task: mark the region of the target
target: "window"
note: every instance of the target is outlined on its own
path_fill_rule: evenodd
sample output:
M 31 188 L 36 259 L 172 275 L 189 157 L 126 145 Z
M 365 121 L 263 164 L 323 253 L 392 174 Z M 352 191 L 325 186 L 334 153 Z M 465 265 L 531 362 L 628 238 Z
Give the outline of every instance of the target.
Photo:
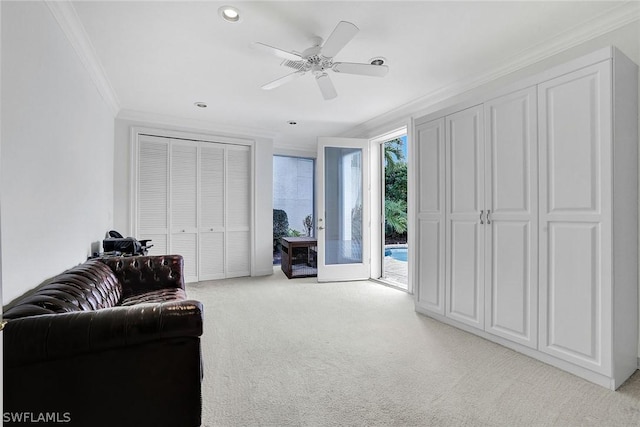
M 273 163 L 273 265 L 280 264 L 280 250 L 279 239 L 284 236 L 315 236 L 314 199 L 314 190 L 315 160 L 311 158 L 306 158 L 275 155 Z

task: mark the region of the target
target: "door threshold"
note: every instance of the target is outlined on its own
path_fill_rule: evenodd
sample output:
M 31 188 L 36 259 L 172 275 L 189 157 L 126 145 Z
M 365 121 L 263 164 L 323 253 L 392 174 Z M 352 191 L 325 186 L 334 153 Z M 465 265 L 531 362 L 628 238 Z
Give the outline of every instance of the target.
M 408 294 L 412 294 L 408 291 L 408 286 L 392 281 L 381 278 L 370 278 L 369 280 L 397 290 L 399 290 Z

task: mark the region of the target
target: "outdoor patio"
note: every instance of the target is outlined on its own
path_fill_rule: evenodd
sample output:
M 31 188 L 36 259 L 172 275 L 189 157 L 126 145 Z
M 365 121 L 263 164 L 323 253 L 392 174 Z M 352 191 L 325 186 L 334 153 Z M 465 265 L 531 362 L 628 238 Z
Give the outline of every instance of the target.
M 408 289 L 408 263 L 404 261 L 400 261 L 395 259 L 390 256 L 384 256 L 384 271 L 385 273 L 383 279 L 387 280 L 393 285 L 399 288 L 406 290 Z

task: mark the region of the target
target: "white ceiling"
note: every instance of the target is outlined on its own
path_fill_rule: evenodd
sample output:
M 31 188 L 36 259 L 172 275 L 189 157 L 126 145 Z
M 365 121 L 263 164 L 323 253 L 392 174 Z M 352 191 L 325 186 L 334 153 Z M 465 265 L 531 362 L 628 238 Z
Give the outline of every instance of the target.
M 314 1 L 250 1 L 142 1 L 80 1 L 73 4 L 123 110 L 157 114 L 273 133 L 276 146 L 313 149 L 317 136 L 334 136 L 412 101 L 469 79 L 474 75 L 488 72 L 552 41 L 569 31 L 620 7 L 622 2 L 536 2 Z M 324 101 L 310 73 L 295 81 L 271 91 L 262 90 L 259 86 L 294 71 L 279 64 L 282 60 L 251 48 L 251 43 L 258 41 L 287 50 L 300 52 L 309 47 L 313 36 L 327 37 L 340 20 L 350 21 L 359 27 L 359 34 L 335 57 L 335 61 L 366 62 L 373 57 L 384 56 L 390 69 L 386 77 L 380 78 L 329 73 L 339 95 L 336 99 Z M 224 4 L 234 5 L 241 11 L 242 22 L 232 24 L 219 19 L 218 8 Z M 208 108 L 200 109 L 193 106 L 196 101 L 207 102 Z M 291 120 L 298 121 L 297 127 L 286 123 Z

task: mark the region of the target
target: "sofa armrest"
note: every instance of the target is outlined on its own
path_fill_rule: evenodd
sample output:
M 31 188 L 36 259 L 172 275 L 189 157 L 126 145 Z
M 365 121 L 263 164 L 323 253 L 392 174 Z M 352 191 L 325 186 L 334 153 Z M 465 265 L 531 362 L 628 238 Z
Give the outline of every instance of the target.
M 192 300 L 150 304 L 143 304 L 89 311 L 83 311 L 35 316 L 12 320 L 6 325 L 4 332 L 4 362 L 6 367 L 18 366 L 50 359 L 62 358 L 84 353 L 89 353 L 178 337 L 198 337 L 202 335 L 203 325 L 203 311 L 201 302 Z
M 182 255 L 161 255 L 155 256 L 111 257 L 99 258 L 100 261 L 110 267 L 121 284 L 124 298 L 134 295 L 155 291 L 167 288 L 185 288 L 183 273 L 183 267 L 184 261 Z

